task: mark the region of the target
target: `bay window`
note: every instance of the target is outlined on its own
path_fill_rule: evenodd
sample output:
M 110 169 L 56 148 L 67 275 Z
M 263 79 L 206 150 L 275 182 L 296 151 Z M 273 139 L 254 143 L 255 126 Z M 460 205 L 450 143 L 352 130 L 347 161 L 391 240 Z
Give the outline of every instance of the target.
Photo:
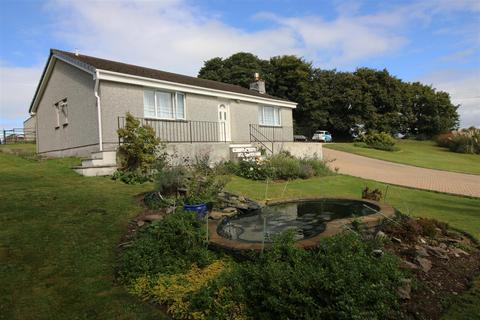
M 259 121 L 260 125 L 273 126 L 279 126 L 281 125 L 280 112 L 280 108 L 277 107 L 263 106 L 259 108 Z
M 151 90 L 144 90 L 144 117 L 148 118 L 171 119 L 169 120 L 185 119 L 185 94 L 180 92 L 157 91 Z

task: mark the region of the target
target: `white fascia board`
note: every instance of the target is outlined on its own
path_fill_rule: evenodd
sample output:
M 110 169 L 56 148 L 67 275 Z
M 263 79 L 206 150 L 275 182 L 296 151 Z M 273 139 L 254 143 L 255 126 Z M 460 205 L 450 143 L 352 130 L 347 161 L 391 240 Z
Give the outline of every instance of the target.
M 55 54 L 54 53 L 54 57 L 57 59 L 62 61 L 79 69 L 92 75 L 93 76 L 95 76 L 95 69 L 92 68 L 93 70 L 83 67 L 80 63 L 77 62 L 73 59 L 66 58 L 62 56 Z
M 260 97 L 220 90 L 201 87 L 173 82 L 148 78 L 98 69 L 99 73 L 99 79 L 109 81 L 132 84 L 152 88 L 157 88 L 174 91 L 180 91 L 188 93 L 192 93 L 201 95 L 205 95 L 224 98 L 252 102 L 264 105 L 278 106 L 295 109 L 298 103 L 286 101 Z
M 95 72 L 83 67 L 75 62 L 58 55 L 54 53 L 50 58 L 47 64 L 46 70 L 41 81 L 39 89 L 36 95 L 34 96 L 32 106 L 30 112 L 36 112 L 38 107 L 39 99 L 42 97 L 47 83 L 53 70 L 55 59 L 57 59 L 62 61 L 83 71 L 88 73 L 95 77 Z
M 48 62 L 44 73 L 43 76 L 40 80 L 41 81 L 34 97 L 33 98 L 31 106 L 29 112 L 36 112 L 38 105 L 40 97 L 42 96 L 46 85 L 53 69 L 53 57 L 51 57 Z

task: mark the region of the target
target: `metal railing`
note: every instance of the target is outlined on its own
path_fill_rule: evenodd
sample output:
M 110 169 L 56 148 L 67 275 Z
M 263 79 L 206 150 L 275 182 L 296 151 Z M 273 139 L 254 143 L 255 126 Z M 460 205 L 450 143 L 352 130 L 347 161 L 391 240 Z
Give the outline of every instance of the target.
M 199 142 L 226 142 L 226 130 L 224 122 L 200 121 L 168 120 L 139 118 L 135 118 L 141 122 L 139 123 L 143 126 L 147 125 L 153 128 L 158 138 L 164 142 L 188 143 Z M 125 117 L 118 117 L 118 128 L 125 128 Z
M 288 142 L 293 141 L 294 127 L 278 126 L 268 126 L 256 124 L 250 124 L 250 136 L 255 139 L 259 142 Z
M 35 130 L 26 130 L 22 128 L 15 128 L 11 129 L 8 129 L 2 130 L 2 135 L 0 138 L 0 143 L 5 144 L 28 143 L 35 143 L 36 141 L 36 134 Z

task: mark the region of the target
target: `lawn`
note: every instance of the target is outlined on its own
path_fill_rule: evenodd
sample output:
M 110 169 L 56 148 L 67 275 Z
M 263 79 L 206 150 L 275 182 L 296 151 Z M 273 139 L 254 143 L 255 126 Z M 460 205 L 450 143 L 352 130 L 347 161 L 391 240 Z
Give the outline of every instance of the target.
M 449 151 L 448 149 L 437 146 L 435 142 L 431 141 L 399 140 L 397 144 L 401 151 L 392 152 L 354 146 L 353 143 L 344 143 L 324 144 L 324 147 L 388 161 L 428 168 L 442 170 L 467 173 L 480 175 L 480 156 L 478 155 L 457 153 Z
M 71 165 L 78 163 L 78 159 L 69 158 L 56 160 L 38 161 L 0 152 L 0 183 L 2 187 L 0 194 L 1 211 L 0 222 L 0 319 L 161 319 L 162 315 L 159 311 L 133 298 L 120 286 L 114 284 L 115 249 L 130 219 L 140 210 L 133 197 L 149 186 L 130 186 L 104 178 L 87 178 L 77 175 L 70 169 Z M 0 146 L 0 150 L 4 150 L 10 146 Z M 27 145 L 17 149 L 28 149 Z
M 115 249 L 129 221 L 141 209 L 134 199 L 135 195 L 152 188 L 151 184 L 131 186 L 105 178 L 88 178 L 77 175 L 69 168 L 80 160 L 73 158 L 37 161 L 31 156 L 24 157 L 0 152 L 0 181 L 2 188 L 0 195 L 1 209 L 0 226 L 0 319 L 160 319 L 164 316 L 158 310 L 138 301 L 114 282 Z M 386 200 L 403 211 L 414 215 L 441 219 L 480 238 L 480 200 L 390 186 Z M 272 199 L 314 196 L 359 196 L 363 187 L 367 185 L 385 190 L 387 185 L 346 176 L 337 175 L 326 177 L 282 183 L 269 184 L 267 197 Z M 260 200 L 265 200 L 266 184 L 233 177 L 227 189 Z M 10 146 L 0 146 L 0 151 L 11 150 Z

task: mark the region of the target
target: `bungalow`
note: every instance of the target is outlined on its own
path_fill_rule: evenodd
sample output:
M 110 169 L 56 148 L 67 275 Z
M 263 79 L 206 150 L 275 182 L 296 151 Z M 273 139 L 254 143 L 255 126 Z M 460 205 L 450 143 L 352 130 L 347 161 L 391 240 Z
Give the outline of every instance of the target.
M 51 49 L 49 58 L 32 101 L 29 111 L 36 121 L 37 153 L 47 156 L 89 156 L 76 171 L 86 175 L 98 175 L 111 173 L 116 168 L 115 151 L 120 142 L 116 130 L 124 126 L 125 114 L 129 112 L 146 124 L 152 126 L 160 139 L 167 143 L 167 150 L 181 157 L 209 153 L 211 160 L 216 161 L 257 154 L 258 147 L 271 153 L 286 150 L 298 155 L 321 154 L 321 145 L 311 146 L 293 143 L 293 129 L 292 110 L 296 107 L 296 103 L 268 95 L 265 91 L 265 84 L 257 75 L 249 89 L 234 85 L 171 73 L 59 50 Z

